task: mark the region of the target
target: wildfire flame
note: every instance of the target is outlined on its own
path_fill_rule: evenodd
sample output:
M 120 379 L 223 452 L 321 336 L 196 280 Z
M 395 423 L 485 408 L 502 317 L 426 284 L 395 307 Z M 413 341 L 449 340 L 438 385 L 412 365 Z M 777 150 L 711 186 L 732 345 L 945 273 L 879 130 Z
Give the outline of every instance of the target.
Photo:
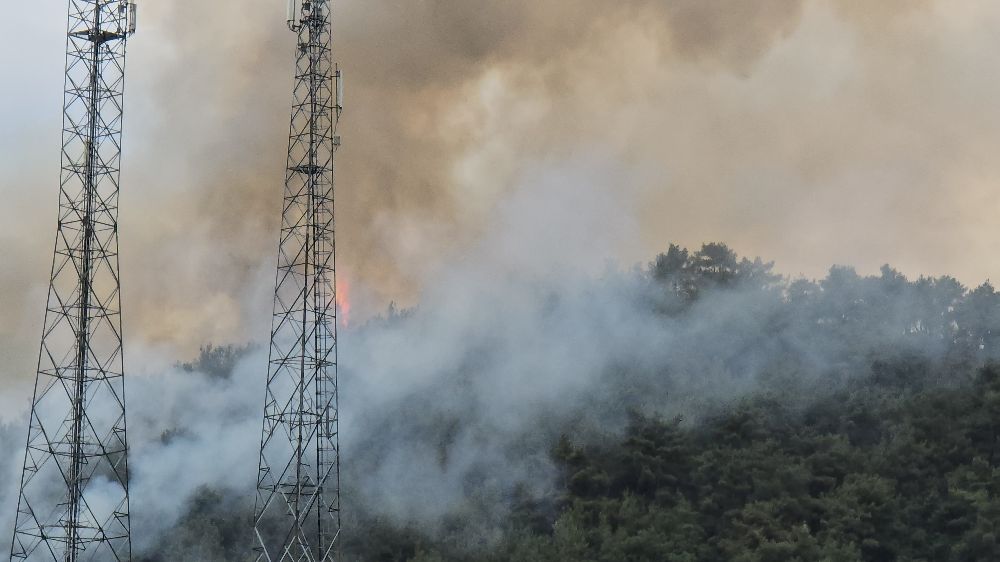
M 337 312 L 337 317 L 340 325 L 346 328 L 349 324 L 351 308 L 350 295 L 350 283 L 346 276 L 342 274 L 337 277 L 335 292 L 335 301 Z

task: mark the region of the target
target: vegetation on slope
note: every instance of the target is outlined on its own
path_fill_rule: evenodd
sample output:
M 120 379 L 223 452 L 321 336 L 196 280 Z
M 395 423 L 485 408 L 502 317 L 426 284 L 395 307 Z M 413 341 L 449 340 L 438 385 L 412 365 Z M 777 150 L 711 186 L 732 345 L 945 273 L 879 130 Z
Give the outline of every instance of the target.
M 666 406 L 684 386 L 670 382 L 698 361 L 654 369 L 624 365 L 609 375 L 626 390 L 606 397 L 601 409 L 578 412 L 577 418 L 555 420 L 538 435 L 525 435 L 525 448 L 542 442 L 554 468 L 555 481 L 541 487 L 526 481 L 497 495 L 469 493 L 465 502 L 437 521 L 407 521 L 364 502 L 352 501 L 351 476 L 346 478 L 345 560 L 384 561 L 721 561 L 762 562 L 795 561 L 946 562 L 1000 560 L 1000 367 L 994 366 L 1000 351 L 1000 297 L 988 283 L 970 291 L 951 278 L 908 280 L 887 266 L 875 277 L 861 277 L 848 268 L 834 267 L 825 280 L 787 282 L 772 273 L 770 264 L 740 259 L 724 245 L 707 245 L 693 254 L 674 246 L 639 275 L 647 288 L 638 297 L 665 322 L 675 322 L 697 334 L 706 307 L 726 311 L 726 331 L 715 330 L 703 362 L 723 365 L 734 385 L 753 372 L 752 390 L 742 396 L 700 400 L 697 418 Z M 157 546 L 158 555 L 144 560 L 236 560 L 246 555 L 248 514 L 227 499 L 207 493 L 191 504 L 190 517 Z M 421 422 L 423 438 L 444 450 L 458 420 L 441 416 Z M 594 418 L 616 410 L 628 423 L 596 436 Z M 379 460 L 358 456 L 353 478 Z

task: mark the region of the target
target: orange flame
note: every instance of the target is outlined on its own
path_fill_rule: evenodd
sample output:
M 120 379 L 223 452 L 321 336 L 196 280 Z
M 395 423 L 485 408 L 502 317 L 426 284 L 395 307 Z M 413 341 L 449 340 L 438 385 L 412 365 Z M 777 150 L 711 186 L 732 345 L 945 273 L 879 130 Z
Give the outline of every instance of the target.
M 342 274 L 337 277 L 335 297 L 337 311 L 340 324 L 345 328 L 349 326 L 351 308 L 350 295 L 350 283 L 345 275 Z

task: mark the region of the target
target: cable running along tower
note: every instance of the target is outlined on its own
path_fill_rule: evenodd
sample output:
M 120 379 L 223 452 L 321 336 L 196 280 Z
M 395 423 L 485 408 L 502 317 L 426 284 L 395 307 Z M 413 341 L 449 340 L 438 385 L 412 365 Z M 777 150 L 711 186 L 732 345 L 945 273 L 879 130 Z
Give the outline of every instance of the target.
M 117 227 L 126 41 L 135 30 L 135 4 L 126 0 L 69 0 L 69 8 L 58 225 L 12 548 L 11 560 L 68 562 L 87 561 L 127 561 L 131 559 L 128 481 Z
M 338 414 L 334 217 L 334 155 L 340 143 L 336 128 L 342 109 L 341 74 L 333 62 L 331 50 L 331 6 L 327 0 L 289 0 L 288 27 L 297 34 L 296 70 L 278 259 L 254 524 L 254 552 L 257 562 L 329 562 L 337 559 L 341 526 Z

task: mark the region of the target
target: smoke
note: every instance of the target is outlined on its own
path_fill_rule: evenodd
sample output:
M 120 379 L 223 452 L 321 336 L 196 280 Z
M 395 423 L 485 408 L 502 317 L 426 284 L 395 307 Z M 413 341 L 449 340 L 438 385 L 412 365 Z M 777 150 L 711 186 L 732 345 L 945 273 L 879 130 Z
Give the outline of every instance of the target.
M 747 2 L 630 0 L 616 3 L 558 0 L 479 5 L 456 1 L 363 3 L 350 0 L 336 5 L 336 49 L 348 82 L 338 179 L 340 262 L 366 288 L 370 304 L 415 303 L 425 271 L 457 258 L 477 243 L 490 216 L 526 173 L 598 153 L 615 168 L 617 194 L 633 201 L 638 241 L 615 257 L 624 263 L 644 258 L 671 239 L 691 245 L 707 239 L 726 239 L 751 252 L 773 256 L 792 271 L 818 276 L 830 262 L 851 261 L 868 271 L 889 260 L 912 272 L 953 272 L 970 281 L 987 277 L 996 264 L 989 247 L 995 191 L 990 188 L 999 131 L 995 81 L 984 71 L 997 40 L 991 30 L 1000 10 L 990 2 L 808 0 Z M 149 1 L 142 4 L 140 30 L 130 45 L 122 222 L 126 323 L 131 334 L 187 355 L 207 340 L 260 340 L 266 325 L 287 127 L 294 36 L 284 29 L 281 2 Z M 39 333 L 55 197 L 62 57 L 62 34 L 62 5 L 14 6 L 13 20 L 34 22 L 0 38 L 12 79 L 3 83 L 4 169 L 3 260 L 0 301 L 6 313 L 3 353 L 22 390 L 32 377 L 32 343 Z
M 478 241 L 460 258 L 423 273 L 418 307 L 340 331 L 341 419 L 346 514 L 350 525 L 370 517 L 445 534 L 453 517 L 462 517 L 461 538 L 469 546 L 497 540 L 517 494 L 544 498 L 557 483 L 549 451 L 561 433 L 578 440 L 605 439 L 624 429 L 630 411 L 696 420 L 712 409 L 753 392 L 780 390 L 787 400 L 798 393 L 809 397 L 853 378 L 871 376 L 877 358 L 915 357 L 931 363 L 945 361 L 957 335 L 944 337 L 935 329 L 954 330 L 943 310 L 962 310 L 962 288 L 947 279 L 921 286 L 943 288 L 922 293 L 889 270 L 880 277 L 862 279 L 836 268 L 821 285 L 805 282 L 768 288 L 766 279 L 706 289 L 685 311 L 670 288 L 679 281 L 658 277 L 644 266 L 627 270 L 609 260 L 639 237 L 634 204 L 617 193 L 614 167 L 594 156 L 533 172 L 497 208 Z M 147 360 L 133 367 L 128 389 L 133 528 L 137 555 L 168 554 L 207 562 L 233 558 L 219 550 L 223 541 L 246 548 L 259 441 L 266 352 L 263 348 L 203 359 L 193 367 L 175 366 L 165 351 L 143 346 L 134 351 Z M 227 516 L 243 535 L 224 540 L 209 529 L 188 535 L 192 504 L 200 498 L 229 505 Z M 3 468 L 3 523 L 11 524 L 20 454 L 9 454 Z M 21 450 L 17 442 L 2 438 L 7 451 Z M 766 264 L 740 266 L 766 274 Z M 21 435 L 20 423 L 3 435 Z M 948 297 L 928 304 L 927 296 Z
M 596 150 L 597 139 L 574 142 L 572 126 L 557 115 L 552 132 L 533 139 L 522 128 L 551 114 L 557 99 L 569 97 L 566 118 L 592 111 L 597 104 L 622 104 L 627 94 L 607 70 L 634 56 L 636 50 L 650 48 L 653 60 L 672 50 L 743 67 L 795 21 L 798 9 L 782 10 L 776 1 L 739 9 L 716 22 L 717 7 L 691 1 L 668 6 L 640 0 L 612 7 L 603 2 L 517 2 L 485 7 L 461 2 L 346 4 L 336 7 L 338 56 L 348 81 L 348 110 L 342 127 L 346 144 L 338 174 L 341 219 L 342 259 L 384 297 L 413 296 L 415 288 L 409 265 L 466 248 L 453 240 L 475 239 L 482 221 L 526 166 L 545 163 L 545 158 L 525 158 L 526 154 L 565 156 L 564 150 Z M 280 26 L 280 5 L 258 1 L 247 8 L 182 1 L 145 7 L 149 40 L 135 40 L 134 57 L 153 57 L 152 64 L 135 70 L 133 81 L 152 81 L 158 85 L 133 113 L 152 126 L 158 158 L 181 165 L 157 179 L 160 206 L 196 215 L 184 221 L 183 244 L 201 246 L 213 238 L 224 240 L 230 256 L 221 273 L 242 278 L 245 268 L 273 252 L 272 241 L 258 234 L 274 230 L 285 139 L 292 36 Z M 188 260 L 193 270 L 214 269 L 210 258 Z M 618 44 L 640 23 L 640 43 Z M 210 33 L 192 21 L 215 21 Z M 170 50 L 150 49 L 158 42 L 170 42 Z M 690 35 L 671 37 L 677 30 L 690 30 Z M 754 21 L 750 28 L 739 25 L 749 17 Z M 210 253 L 223 250 L 209 241 Z M 576 99 L 589 88 L 588 101 Z M 400 241 L 401 233 L 417 240 Z

